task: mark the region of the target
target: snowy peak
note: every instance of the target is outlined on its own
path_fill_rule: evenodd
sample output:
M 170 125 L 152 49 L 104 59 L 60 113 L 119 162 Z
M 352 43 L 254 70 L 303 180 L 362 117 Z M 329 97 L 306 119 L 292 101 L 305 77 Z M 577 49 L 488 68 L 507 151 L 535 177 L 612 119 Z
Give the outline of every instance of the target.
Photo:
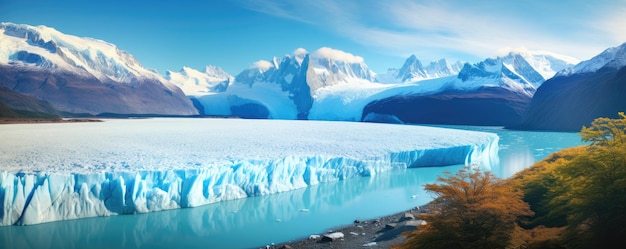
M 93 76 L 102 81 L 110 81 L 130 83 L 140 78 L 161 79 L 158 74 L 142 67 L 138 61 L 131 55 L 118 49 L 115 45 L 100 40 L 89 38 L 85 38 L 64 34 L 52 28 L 41 26 L 33 26 L 9 23 L 0 23 L 0 64 L 6 64 L 36 67 L 44 69 L 68 71 L 82 76 Z
M 570 67 L 579 63 L 581 61 L 575 58 L 546 51 L 535 51 L 524 49 L 517 49 L 517 50 L 510 52 L 509 55 L 515 54 L 521 57 L 535 70 L 546 80 L 553 77 L 556 73 L 562 70 Z
M 298 48 L 293 52 L 293 56 L 298 64 L 302 64 L 304 59 L 309 53 L 306 49 L 302 48 Z
M 617 69 L 626 66 L 626 43 L 624 43 L 619 46 L 608 48 L 601 53 L 594 57 L 586 61 L 581 62 L 572 68 L 569 68 L 558 74 L 562 75 L 567 75 L 585 73 L 595 72 L 604 67 Z
M 222 92 L 226 90 L 228 86 L 232 83 L 234 79 L 231 75 L 227 73 L 221 68 L 216 66 L 209 65 L 205 67 L 205 71 L 201 72 L 192 68 L 184 67 L 178 72 L 166 71 L 166 79 L 183 90 L 186 95 L 194 95 L 192 96 L 204 95 L 216 92 Z
M 464 64 L 464 62 L 458 61 L 452 64 L 446 59 L 439 59 L 441 60 L 430 62 L 427 67 L 427 71 L 431 77 L 439 78 L 458 74 L 462 68 Z
M 363 80 L 372 82 L 376 81 L 376 74 L 368 68 L 362 57 L 353 55 L 349 53 L 342 51 L 326 47 L 323 47 L 310 54 L 310 59 L 311 65 L 315 72 L 320 77 L 320 81 L 324 82 L 324 86 L 329 86 L 341 83 L 349 83 L 355 80 Z
M 489 58 L 481 62 L 474 64 L 465 64 L 458 77 L 465 84 L 474 84 L 497 85 L 514 90 L 518 90 L 523 91 L 530 95 L 546 80 L 552 77 L 559 71 L 572 66 L 578 61 L 573 58 L 544 51 L 531 51 L 523 49 L 509 52 L 507 55 L 494 58 Z
M 404 64 L 399 70 L 397 74 L 396 78 L 401 80 L 403 82 L 408 81 L 414 78 L 427 78 L 427 74 L 424 69 L 423 66 L 419 60 L 415 55 L 411 55 L 405 62 Z
M 251 86 L 254 84 L 263 82 L 268 83 L 276 83 L 282 85 L 290 84 L 294 76 L 297 75 L 305 58 L 309 54 L 305 49 L 300 48 L 295 50 L 293 54 L 288 54 L 281 58 L 274 57 L 271 62 L 266 60 L 260 60 L 255 62 L 247 69 L 238 74 L 235 78 L 235 82 Z
M 459 61 L 451 65 L 446 59 L 441 59 L 437 61 L 430 62 L 426 67 L 419 61 L 415 55 L 411 55 L 405 62 L 401 69 L 400 68 L 394 78 L 402 82 L 415 82 L 420 80 L 445 77 L 458 74 L 462 68 L 463 63 Z
M 252 66 L 237 75 L 233 84 L 226 92 L 230 105 L 236 107 L 231 109 L 234 114 L 239 116 L 307 119 L 317 92 L 321 89 L 325 88 L 329 89 L 337 85 L 359 87 L 363 84 L 370 83 L 376 79 L 376 75 L 368 67 L 364 62 L 363 58 L 339 50 L 323 47 L 311 53 L 301 48 L 296 49 L 292 54 L 288 54 L 281 58 L 275 57 L 270 61 L 263 60 L 255 62 Z
M 305 70 L 310 70 L 312 73 L 307 74 L 307 80 L 319 82 L 319 87 L 330 86 L 343 83 L 349 83 L 357 81 L 365 81 L 372 82 L 376 80 L 376 74 L 370 70 L 364 62 L 363 58 L 352 54 L 330 48 L 324 47 L 310 53 L 302 48 L 296 49 L 292 54 L 288 54 L 281 58 L 275 57 L 271 61 L 261 60 L 254 63 L 247 69 L 236 76 L 236 82 L 251 85 L 257 82 L 267 82 L 280 84 L 284 86 L 290 84 L 295 76 L 307 72 L 299 72 L 303 69 L 303 63 L 308 63 Z M 310 58 L 306 61 L 307 56 Z
M 221 67 L 212 65 L 207 65 L 205 68 L 205 74 L 211 77 L 216 78 L 227 78 L 232 77 L 231 75 L 224 71 Z

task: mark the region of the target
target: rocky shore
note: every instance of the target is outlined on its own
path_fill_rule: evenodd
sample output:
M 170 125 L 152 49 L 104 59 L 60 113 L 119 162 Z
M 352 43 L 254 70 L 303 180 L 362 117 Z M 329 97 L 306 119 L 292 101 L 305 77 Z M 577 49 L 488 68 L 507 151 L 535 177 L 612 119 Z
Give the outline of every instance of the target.
M 352 225 L 330 230 L 323 234 L 314 234 L 300 240 L 292 241 L 285 243 L 273 245 L 268 245 L 259 248 L 274 249 L 288 249 L 292 248 L 305 249 L 314 249 L 331 248 L 338 249 L 389 248 L 395 245 L 401 244 L 406 240 L 405 233 L 414 230 L 420 225 L 425 224 L 425 221 L 417 219 L 418 215 L 426 211 L 427 207 L 423 206 L 391 215 L 370 220 L 355 220 Z

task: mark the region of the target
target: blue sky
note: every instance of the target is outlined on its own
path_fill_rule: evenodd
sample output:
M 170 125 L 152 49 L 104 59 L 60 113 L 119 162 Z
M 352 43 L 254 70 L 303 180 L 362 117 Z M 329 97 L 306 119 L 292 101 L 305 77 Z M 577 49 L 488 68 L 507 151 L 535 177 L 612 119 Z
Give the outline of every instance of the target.
M 235 75 L 256 61 L 289 54 L 300 47 L 313 51 L 321 47 L 330 47 L 363 57 L 370 68 L 377 73 L 384 73 L 388 67 L 400 67 L 407 57 L 414 53 L 423 62 L 444 58 L 474 62 L 502 54 L 509 49 L 523 47 L 534 50 L 546 50 L 586 60 L 606 49 L 626 42 L 626 0 L 556 0 L 552 1 L 538 0 L 517 1 L 495 0 L 447 0 L 439 1 L 393 0 L 384 1 L 368 0 L 319 0 L 313 1 L 267 0 L 201 1 L 182 0 L 176 1 L 119 0 L 97 1 L 42 1 L 38 0 L 8 1 L 0 1 L 0 21 L 52 27 L 64 33 L 104 40 L 134 55 L 144 67 L 156 69 L 162 74 L 167 70 L 179 71 L 184 65 L 201 70 L 206 64 L 216 65 Z

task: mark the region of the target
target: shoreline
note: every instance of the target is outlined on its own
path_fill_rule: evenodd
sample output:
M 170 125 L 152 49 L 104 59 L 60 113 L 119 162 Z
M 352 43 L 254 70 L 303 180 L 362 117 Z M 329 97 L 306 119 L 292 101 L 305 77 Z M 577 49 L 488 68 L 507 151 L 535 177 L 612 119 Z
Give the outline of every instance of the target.
M 352 225 L 342 226 L 329 230 L 322 234 L 313 234 L 308 237 L 286 242 L 258 247 L 260 249 L 285 249 L 294 248 L 311 249 L 334 248 L 348 249 L 367 248 L 389 248 L 404 243 L 406 239 L 405 233 L 416 229 L 423 221 L 418 218 L 418 215 L 427 212 L 427 203 L 426 205 L 397 213 L 368 220 L 355 220 Z M 331 238 L 335 236 L 339 238 Z
M 89 122 L 103 122 L 103 120 L 97 119 L 70 118 L 68 119 L 62 118 L 56 119 L 34 118 L 0 118 L 0 124 L 28 124 L 51 123 L 66 123 Z

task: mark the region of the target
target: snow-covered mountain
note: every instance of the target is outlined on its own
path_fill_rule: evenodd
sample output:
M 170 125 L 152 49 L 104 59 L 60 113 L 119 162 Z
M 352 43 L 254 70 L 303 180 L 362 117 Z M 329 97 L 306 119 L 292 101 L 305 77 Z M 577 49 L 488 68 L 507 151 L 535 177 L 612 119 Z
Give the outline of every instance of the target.
M 485 86 L 496 86 L 505 88 L 514 91 L 522 92 L 530 96 L 532 96 L 536 90 L 543 82 L 552 77 L 558 72 L 574 65 L 580 61 L 574 58 L 545 51 L 532 51 L 524 49 L 520 49 L 510 52 L 506 55 L 493 58 L 489 58 L 481 62 L 474 64 L 466 63 L 458 75 L 458 80 L 451 85 L 452 88 L 465 90 L 474 89 Z
M 378 77 L 378 80 L 383 83 L 417 82 L 415 81 L 445 77 L 458 74 L 461 70 L 464 64 L 463 62 L 459 61 L 451 63 L 446 59 L 441 59 L 437 61 L 433 61 L 426 65 L 423 65 L 419 59 L 414 55 L 412 55 L 406 59 L 404 65 L 399 69 L 393 68 L 388 70 L 385 74 Z
M 618 118 L 617 112 L 626 110 L 626 59 L 626 43 L 616 47 L 609 48 L 592 58 L 560 72 L 539 87 L 530 104 L 522 124 L 516 127 L 523 129 L 579 131 L 583 125 L 588 126 L 595 118 L 602 117 Z
M 165 78 L 170 82 L 179 87 L 187 96 L 195 96 L 208 94 L 218 92 L 224 92 L 234 80 L 234 77 L 229 74 L 219 67 L 217 66 L 209 65 L 205 67 L 204 73 L 189 67 L 184 67 L 178 72 L 166 71 Z
M 64 34 L 52 28 L 44 26 L 34 26 L 6 23 L 1 23 L 2 35 L 0 42 L 0 63 L 4 64 L 37 66 L 43 69 L 64 71 L 86 76 L 94 76 L 102 81 L 113 81 L 125 83 L 129 83 L 139 78 L 160 79 L 159 73 L 143 68 L 139 62 L 131 55 L 118 49 L 115 45 L 96 39 L 80 37 Z
M 376 74 L 368 68 L 362 57 L 353 55 L 349 53 L 342 51 L 326 47 L 323 47 L 310 54 L 310 66 L 313 70 L 315 77 L 308 79 L 313 91 L 323 87 L 331 86 L 341 84 L 352 84 L 365 81 L 368 82 L 376 82 Z
M 499 112 L 508 117 L 505 122 L 500 122 L 501 116 L 495 114 L 487 124 L 509 124 L 520 119 L 537 87 L 558 71 L 570 66 L 575 59 L 546 52 L 536 52 L 524 50 L 513 51 L 504 56 L 489 58 L 484 61 L 474 64 L 465 63 L 461 69 L 460 63 L 451 64 L 443 59 L 425 66 L 414 56 L 409 57 L 402 67 L 394 73 L 394 82 L 376 82 L 388 76 L 379 77 L 367 67 L 362 57 L 329 48 L 321 48 L 309 54 L 305 49 L 299 49 L 281 58 L 274 57 L 271 61 L 260 60 L 256 62 L 235 77 L 235 82 L 222 94 L 203 97 L 199 99 L 205 108 L 214 108 L 204 113 L 212 115 L 232 115 L 251 118 L 308 119 L 364 121 L 369 111 L 388 120 L 419 122 L 410 118 L 398 118 L 393 112 L 412 110 L 416 108 L 442 111 L 448 108 L 462 110 L 467 113 L 474 109 L 461 108 L 457 105 L 473 106 L 483 113 L 494 113 L 487 110 L 496 106 L 502 107 Z M 437 96 L 435 102 L 428 100 L 419 106 L 407 99 Z M 391 99 L 402 99 L 401 103 L 393 104 L 393 110 L 377 105 L 392 104 Z M 377 113 L 381 110 L 388 110 L 389 113 Z M 417 111 L 410 111 L 406 113 L 420 113 Z
M 288 54 L 281 58 L 275 57 L 271 61 L 261 60 L 255 62 L 247 69 L 238 74 L 235 78 L 235 82 L 230 86 L 224 94 L 229 105 L 231 114 L 236 116 L 252 118 L 305 119 L 311 104 L 310 88 L 307 84 L 306 78 L 309 62 L 308 52 L 303 49 L 298 49 L 291 54 Z M 204 97 L 201 102 L 209 100 L 225 100 L 219 96 Z
M 12 90 L 37 97 L 49 102 L 57 109 L 68 112 L 96 114 L 106 112 L 129 114 L 164 114 L 187 115 L 198 113 L 179 88 L 163 79 L 158 73 L 144 68 L 132 55 L 118 49 L 115 45 L 96 39 L 80 37 L 64 34 L 52 28 L 41 26 L 33 26 L 9 23 L 0 23 L 0 56 L 1 84 Z
M 215 112 L 205 110 L 205 114 L 214 115 L 233 115 L 242 117 L 257 118 L 307 119 L 315 99 L 321 90 L 347 86 L 362 87 L 376 80 L 376 74 L 369 69 L 362 58 L 348 53 L 330 48 L 324 47 L 311 53 L 301 48 L 281 58 L 275 57 L 270 61 L 262 60 L 255 62 L 247 69 L 236 75 L 234 83 L 222 94 L 197 98 L 207 109 L 212 106 L 228 106 L 230 110 L 220 109 L 214 109 Z M 228 104 L 224 105 L 225 100 Z
M 283 85 L 293 83 L 295 75 L 301 70 L 311 70 L 306 79 L 312 91 L 325 87 L 341 84 L 348 84 L 362 82 L 372 82 L 376 81 L 376 74 L 368 68 L 362 57 L 357 56 L 338 50 L 326 47 L 323 47 L 311 53 L 302 48 L 298 48 L 291 54 L 286 55 L 282 58 L 275 57 L 270 61 L 261 60 L 254 63 L 251 67 L 236 76 L 236 82 L 248 85 L 252 85 L 256 83 L 277 83 Z
M 595 72 L 604 67 L 609 68 L 618 69 L 626 66 L 626 42 L 618 46 L 609 48 L 605 50 L 599 54 L 588 60 L 581 62 L 575 66 L 561 72 L 559 72 L 559 76 L 564 76 L 576 74 L 590 73 Z

